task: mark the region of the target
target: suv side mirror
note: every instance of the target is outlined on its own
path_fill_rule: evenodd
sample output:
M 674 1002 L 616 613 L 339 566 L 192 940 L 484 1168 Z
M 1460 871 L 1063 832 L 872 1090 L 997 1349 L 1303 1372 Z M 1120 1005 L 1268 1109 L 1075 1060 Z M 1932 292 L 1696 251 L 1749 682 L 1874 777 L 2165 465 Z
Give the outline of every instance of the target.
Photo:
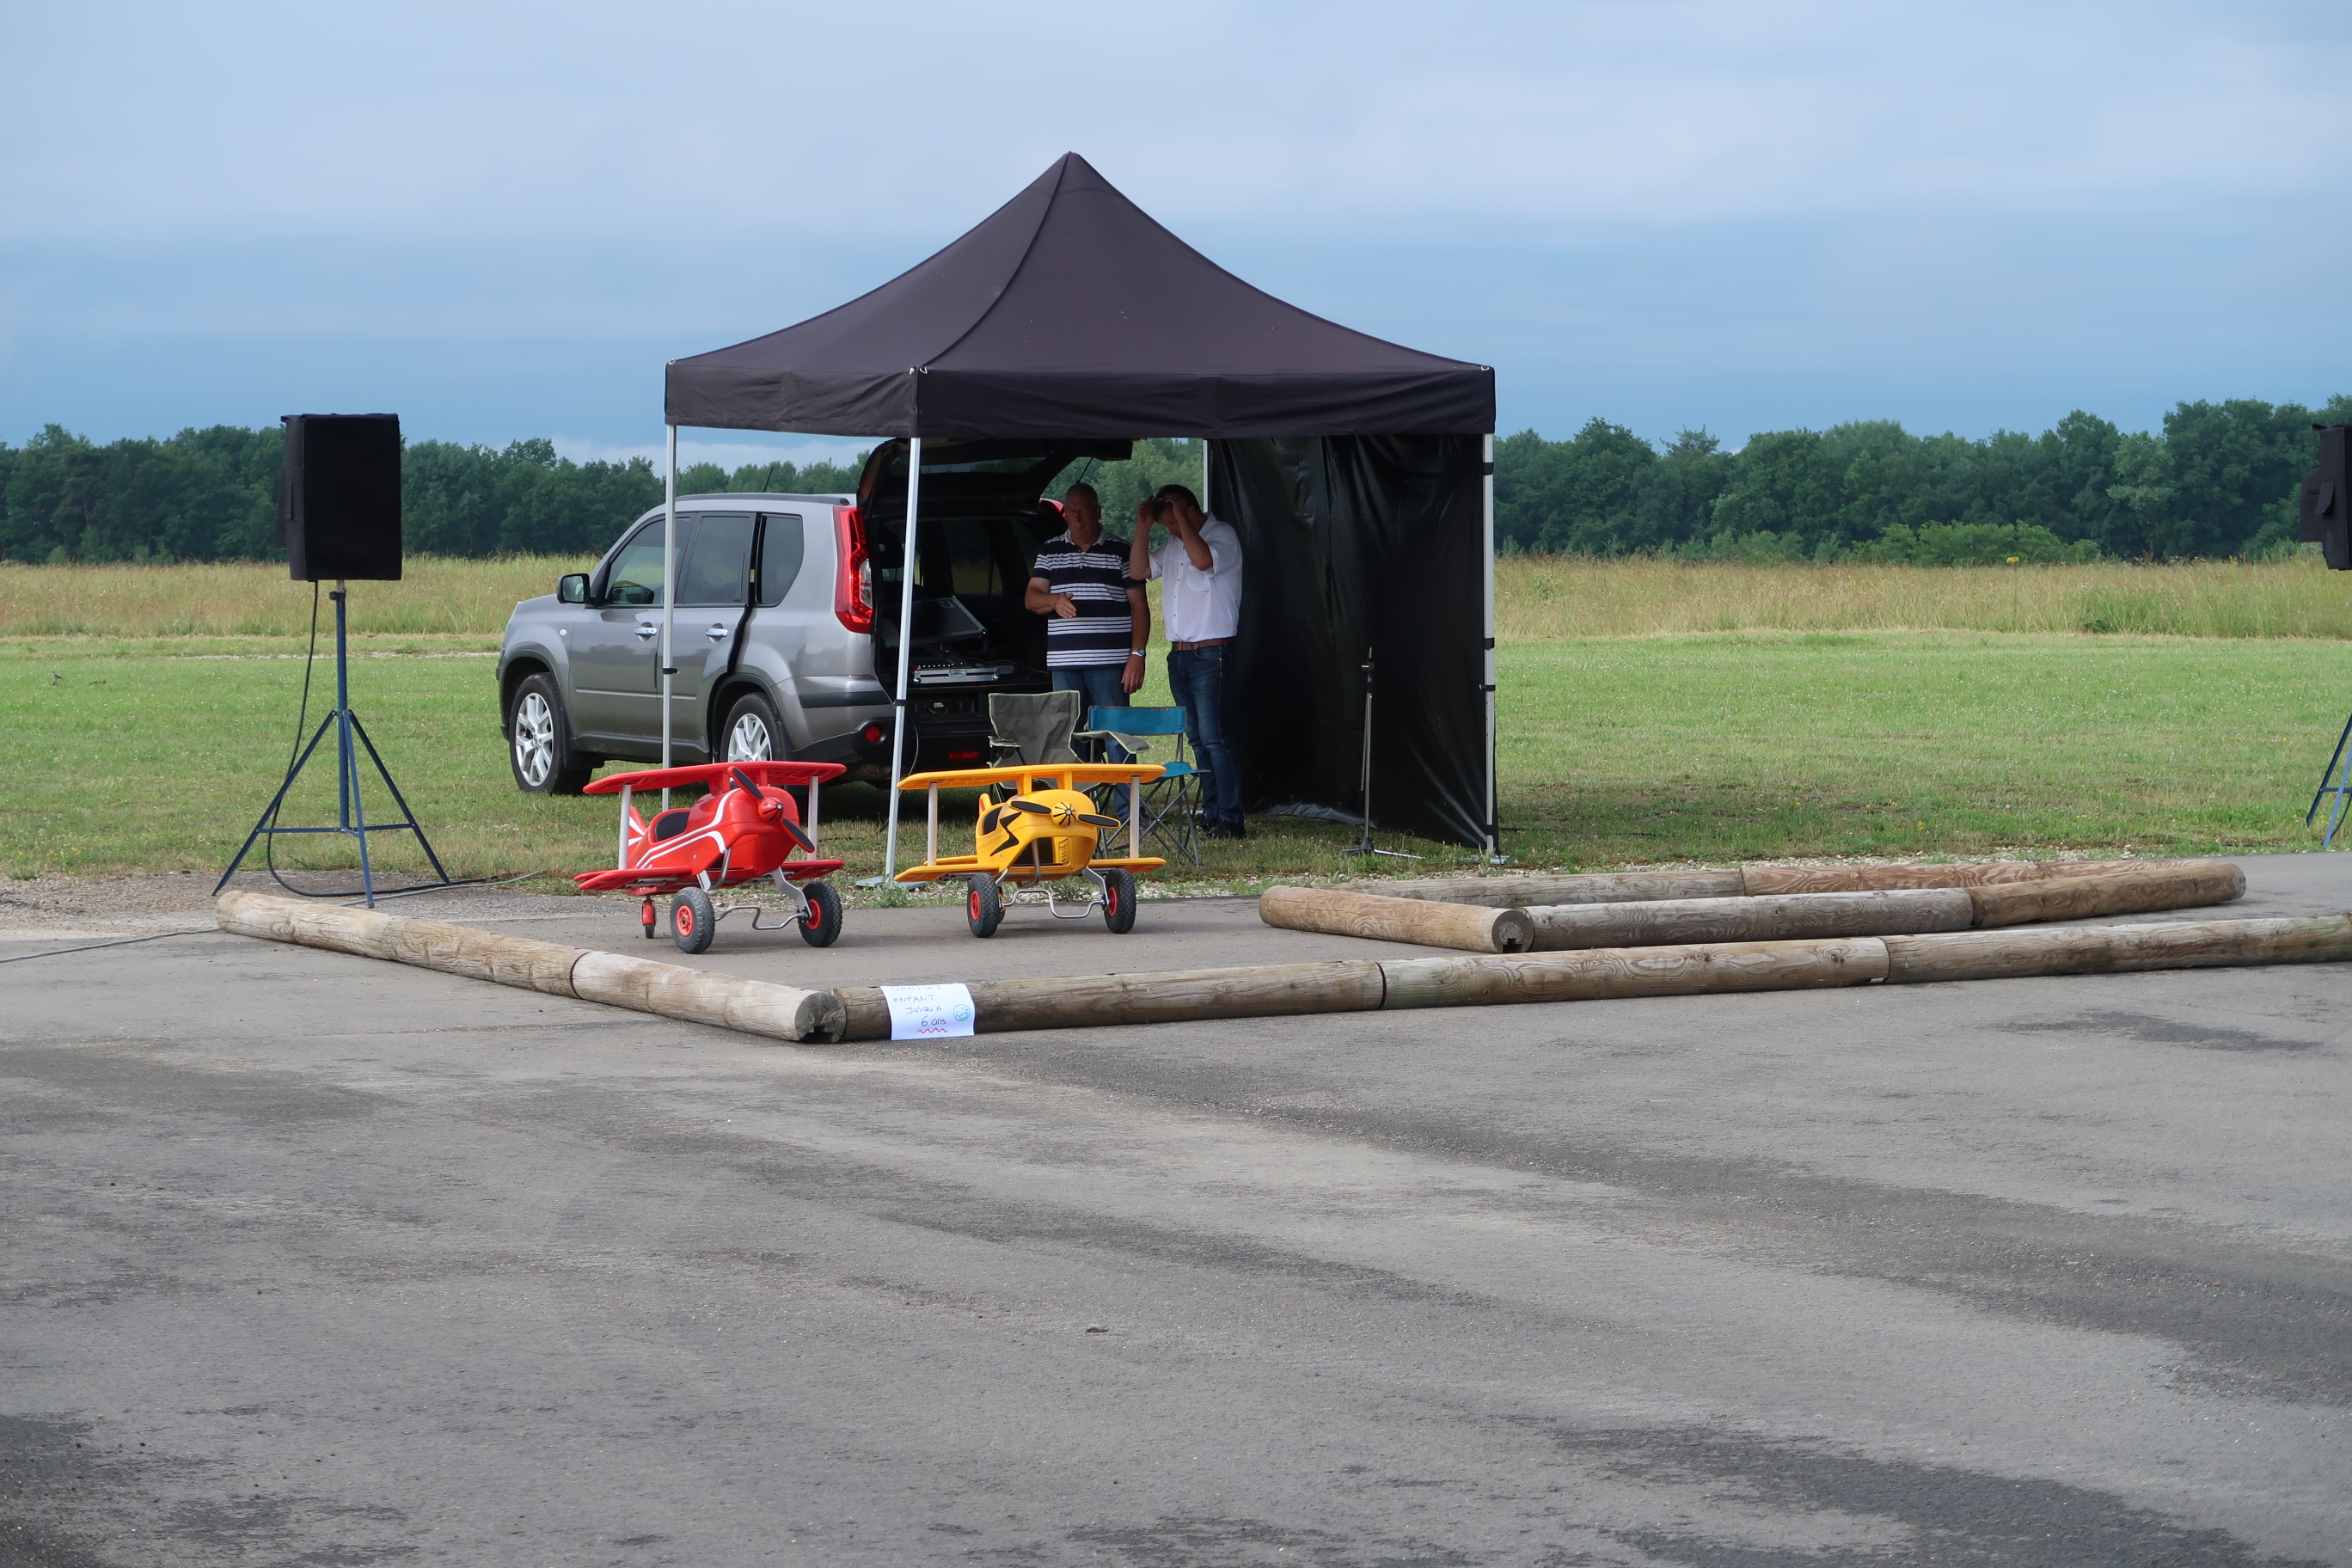
M 587 602 L 589 579 L 586 574 L 571 574 L 560 577 L 555 595 L 561 604 L 583 605 Z

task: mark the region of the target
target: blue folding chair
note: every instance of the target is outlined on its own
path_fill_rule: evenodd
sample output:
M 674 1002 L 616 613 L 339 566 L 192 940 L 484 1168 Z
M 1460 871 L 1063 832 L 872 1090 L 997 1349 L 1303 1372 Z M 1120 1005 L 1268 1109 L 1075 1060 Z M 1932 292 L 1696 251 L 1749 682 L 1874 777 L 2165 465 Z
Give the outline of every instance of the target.
M 1183 708 L 1094 707 L 1087 713 L 1088 730 L 1072 738 L 1115 742 L 1139 760 L 1158 763 L 1164 772 L 1146 786 L 1137 813 L 1145 843 L 1156 840 L 1172 856 L 1180 856 L 1197 868 L 1202 864 L 1197 846 L 1196 813 L 1199 805 L 1201 772 L 1187 756 L 1188 713 Z M 1154 749 L 1154 741 L 1172 738 L 1172 756 L 1165 759 L 1146 755 Z

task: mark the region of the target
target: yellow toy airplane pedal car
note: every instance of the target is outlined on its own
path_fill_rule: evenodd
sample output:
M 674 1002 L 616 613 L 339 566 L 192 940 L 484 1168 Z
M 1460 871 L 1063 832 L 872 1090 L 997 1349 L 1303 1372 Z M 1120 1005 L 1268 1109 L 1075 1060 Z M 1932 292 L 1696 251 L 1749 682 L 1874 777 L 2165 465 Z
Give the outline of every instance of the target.
M 924 883 L 956 878 L 968 881 L 967 917 L 973 936 L 991 937 L 1023 889 L 1042 889 L 1052 916 L 1077 920 L 1099 907 L 1109 931 L 1121 934 L 1132 930 L 1136 915 L 1135 873 L 1159 869 L 1165 860 L 1134 854 L 1139 840 L 1137 802 L 1141 785 L 1161 775 L 1159 765 L 1065 763 L 1008 766 L 919 773 L 902 780 L 901 790 L 925 789 L 929 796 L 926 862 L 898 873 L 901 883 Z M 982 787 L 972 855 L 941 856 L 939 852 L 939 790 Z M 1101 814 L 1085 787 L 1121 784 L 1129 787 L 1128 858 L 1098 858 L 1101 835 L 1122 826 L 1117 818 Z M 1076 911 L 1063 912 L 1051 883 L 1081 875 L 1091 884 L 1087 899 Z

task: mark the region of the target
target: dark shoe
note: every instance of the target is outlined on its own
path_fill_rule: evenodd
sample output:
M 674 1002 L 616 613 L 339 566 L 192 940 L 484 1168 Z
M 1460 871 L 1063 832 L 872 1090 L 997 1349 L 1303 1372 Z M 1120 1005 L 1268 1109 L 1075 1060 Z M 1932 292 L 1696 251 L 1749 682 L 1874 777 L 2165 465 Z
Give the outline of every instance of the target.
M 1241 822 L 1212 822 L 1206 829 L 1206 836 L 1213 838 L 1230 839 L 1243 839 L 1248 837 L 1245 826 Z

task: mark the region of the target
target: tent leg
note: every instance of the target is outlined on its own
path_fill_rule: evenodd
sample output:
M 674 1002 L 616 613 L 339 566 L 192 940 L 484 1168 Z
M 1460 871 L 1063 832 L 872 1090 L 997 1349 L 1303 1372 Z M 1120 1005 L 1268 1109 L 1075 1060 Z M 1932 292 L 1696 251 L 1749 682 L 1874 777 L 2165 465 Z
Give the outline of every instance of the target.
M 673 765 L 672 704 L 674 599 L 677 531 L 677 426 L 667 425 L 667 461 L 665 483 L 663 614 L 659 647 L 658 699 L 661 710 L 661 767 L 666 770 Z M 662 793 L 662 810 L 670 809 L 671 792 L 666 787 Z
M 902 590 L 898 626 L 899 648 L 885 861 L 881 880 L 887 884 L 895 879 L 896 837 L 898 823 L 898 786 L 906 759 L 908 729 L 912 647 L 912 616 L 917 564 L 918 520 L 922 439 L 919 436 L 910 437 L 902 563 Z
M 1483 438 L 1482 500 L 1485 557 L 1482 678 L 1486 747 L 1486 819 L 1483 826 L 1486 857 L 1492 862 L 1501 858 L 1497 754 L 1495 556 L 1495 437 L 1490 432 Z

